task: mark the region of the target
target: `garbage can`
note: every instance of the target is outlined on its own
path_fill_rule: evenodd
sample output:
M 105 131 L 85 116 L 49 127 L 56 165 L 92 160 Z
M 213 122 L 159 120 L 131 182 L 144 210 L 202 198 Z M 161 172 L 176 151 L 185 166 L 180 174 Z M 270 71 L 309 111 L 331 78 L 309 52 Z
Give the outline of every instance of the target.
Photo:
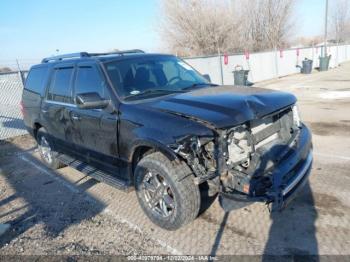
M 248 80 L 247 82 L 249 71 L 250 70 L 245 70 L 241 67 L 243 66 L 236 66 L 234 72 L 233 70 L 234 78 L 234 85 L 241 86 L 248 86 Z
M 313 66 L 313 60 L 311 60 L 306 58 L 302 61 L 302 65 L 301 72 L 303 74 L 311 74 Z
M 319 71 L 327 71 L 329 67 L 329 62 L 331 58 L 331 55 L 324 57 L 319 57 L 320 62 Z

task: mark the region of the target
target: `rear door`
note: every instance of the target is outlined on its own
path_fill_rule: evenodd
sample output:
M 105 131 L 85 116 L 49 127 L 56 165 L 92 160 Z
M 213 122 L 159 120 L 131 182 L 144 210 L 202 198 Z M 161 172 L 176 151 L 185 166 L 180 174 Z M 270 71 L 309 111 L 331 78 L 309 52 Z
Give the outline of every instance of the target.
M 72 95 L 72 85 L 74 73 L 74 64 L 61 64 L 54 67 L 51 74 L 51 79 L 46 94 L 46 99 L 43 101 L 41 109 L 41 119 L 43 120 L 43 124 L 52 138 L 54 148 L 61 151 L 65 151 L 72 150 L 72 143 L 67 135 L 67 129 L 71 120 L 69 115 L 70 109 L 75 107 Z
M 84 157 L 87 162 L 93 162 L 96 164 L 107 166 L 112 166 L 117 163 L 118 149 L 117 133 L 118 129 L 118 114 L 113 109 L 113 105 L 105 109 L 80 109 L 76 106 L 70 109 L 71 126 L 67 130 L 69 133 L 77 151 L 79 153 Z M 95 92 L 99 94 L 101 98 L 110 100 L 111 99 L 105 79 L 98 66 L 92 62 L 82 62 L 77 64 L 73 95 L 74 97 L 78 94 L 93 92 Z

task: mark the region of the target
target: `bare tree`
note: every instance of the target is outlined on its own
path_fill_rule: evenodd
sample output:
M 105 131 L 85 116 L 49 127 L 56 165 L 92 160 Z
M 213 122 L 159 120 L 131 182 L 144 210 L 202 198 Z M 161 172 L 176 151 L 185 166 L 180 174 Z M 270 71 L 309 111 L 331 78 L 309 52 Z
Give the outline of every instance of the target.
M 0 67 L 0 73 L 5 73 L 12 72 L 11 68 L 7 67 Z
M 314 46 L 323 43 L 324 39 L 324 36 L 322 35 L 318 35 L 314 36 L 304 37 L 299 37 L 292 41 L 292 44 L 295 45 L 310 46 Z
M 349 0 L 334 0 L 333 2 L 331 14 L 331 30 L 335 41 L 339 43 L 339 42 L 343 42 L 350 39 L 350 5 Z
M 237 21 L 230 11 L 230 1 L 224 0 L 204 0 L 200 1 L 192 0 L 172 0 L 170 1 L 162 1 L 162 12 L 164 15 L 161 25 L 161 34 L 170 50 L 181 55 L 206 55 L 215 54 L 220 50 L 230 51 L 236 46 L 234 36 L 238 29 L 238 25 Z
M 242 9 L 243 30 L 245 42 L 249 49 L 255 51 L 277 48 L 281 48 L 286 46 L 289 40 L 290 35 L 292 32 L 294 22 L 293 20 L 294 0 L 250 0 L 244 2 Z
M 163 18 L 161 25 L 161 35 L 167 45 L 171 51 L 180 55 L 200 55 L 217 54 L 218 50 L 226 52 L 249 50 L 256 51 L 282 47 L 286 45 L 292 26 L 293 0 L 200 0 L 171 0 L 171 1 L 161 1 Z

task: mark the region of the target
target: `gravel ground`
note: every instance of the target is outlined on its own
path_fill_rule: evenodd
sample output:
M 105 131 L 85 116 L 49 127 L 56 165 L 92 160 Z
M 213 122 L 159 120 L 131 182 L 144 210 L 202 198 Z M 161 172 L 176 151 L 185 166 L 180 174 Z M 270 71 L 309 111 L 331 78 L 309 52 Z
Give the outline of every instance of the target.
M 19 254 L 28 255 L 48 255 L 52 254 L 59 255 L 134 255 L 159 253 L 167 254 L 166 250 L 158 243 L 145 234 L 125 223 L 118 221 L 109 214 L 102 203 L 85 193 L 82 187 L 71 190 L 65 186 L 64 181 L 57 181 L 48 176 L 43 172 L 39 173 L 24 161 L 18 161 L 18 156 L 26 154 L 25 150 L 32 150 L 35 145 L 34 141 L 27 136 L 22 136 L 0 144 L 0 222 L 11 224 L 11 228 L 5 235 L 0 238 L 0 255 Z

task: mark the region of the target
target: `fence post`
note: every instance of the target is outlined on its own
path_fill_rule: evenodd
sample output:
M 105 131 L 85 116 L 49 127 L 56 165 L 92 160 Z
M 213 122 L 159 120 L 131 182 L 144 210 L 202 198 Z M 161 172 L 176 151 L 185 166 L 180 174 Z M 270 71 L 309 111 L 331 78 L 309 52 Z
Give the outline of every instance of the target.
M 25 83 L 23 75 L 21 71 L 16 72 L 18 73 L 18 76 L 21 82 L 22 86 L 23 89 L 24 87 L 24 81 Z
M 220 67 L 220 71 L 221 81 L 221 85 L 225 84 L 224 83 L 223 70 L 222 62 L 222 59 L 219 47 L 218 50 L 219 59 Z
M 340 66 L 339 65 L 339 49 L 338 51 L 339 42 L 337 42 L 336 47 L 336 58 L 337 56 L 336 61 L 336 67 Z
M 280 77 L 279 76 L 278 63 L 278 52 L 276 47 L 275 49 L 275 70 L 276 78 Z
M 18 76 L 21 82 L 22 86 L 23 89 L 24 87 L 24 80 L 23 76 L 19 63 L 18 59 L 16 59 L 16 63 L 18 68 Z

